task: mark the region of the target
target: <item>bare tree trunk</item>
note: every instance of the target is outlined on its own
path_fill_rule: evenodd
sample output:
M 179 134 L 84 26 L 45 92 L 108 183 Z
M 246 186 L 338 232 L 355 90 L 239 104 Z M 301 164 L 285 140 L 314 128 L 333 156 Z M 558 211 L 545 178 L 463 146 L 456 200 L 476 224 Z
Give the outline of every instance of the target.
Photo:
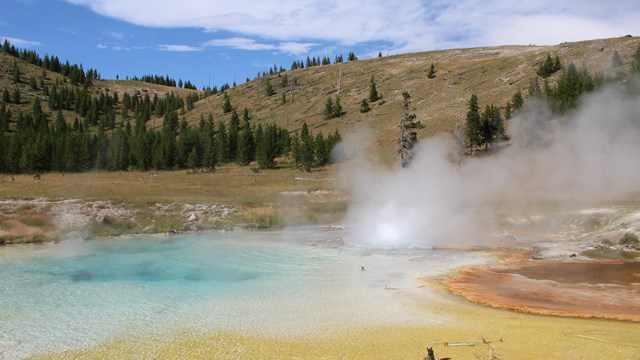
M 401 131 L 400 147 L 399 149 L 402 167 L 407 167 L 413 157 L 414 153 L 413 149 L 416 138 L 416 133 L 407 129 L 407 125 L 409 122 L 410 117 L 408 112 L 409 110 L 410 99 L 410 95 L 407 91 L 403 91 L 403 112 L 400 125 Z

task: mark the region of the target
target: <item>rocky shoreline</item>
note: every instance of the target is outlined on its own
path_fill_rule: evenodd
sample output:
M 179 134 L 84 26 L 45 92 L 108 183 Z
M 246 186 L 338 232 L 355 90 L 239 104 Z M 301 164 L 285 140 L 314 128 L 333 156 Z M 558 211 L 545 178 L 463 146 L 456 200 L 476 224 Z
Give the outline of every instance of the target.
M 101 200 L 95 201 L 76 199 L 67 199 L 55 200 L 43 198 L 35 199 L 5 199 L 0 202 L 0 244 L 4 245 L 48 242 L 60 240 L 73 233 L 83 238 L 139 234 L 155 234 L 173 231 L 192 231 L 218 229 L 227 229 L 232 227 L 241 211 L 238 207 L 218 204 L 196 204 L 176 203 L 164 204 L 156 203 L 143 208 L 132 206 L 128 204 Z

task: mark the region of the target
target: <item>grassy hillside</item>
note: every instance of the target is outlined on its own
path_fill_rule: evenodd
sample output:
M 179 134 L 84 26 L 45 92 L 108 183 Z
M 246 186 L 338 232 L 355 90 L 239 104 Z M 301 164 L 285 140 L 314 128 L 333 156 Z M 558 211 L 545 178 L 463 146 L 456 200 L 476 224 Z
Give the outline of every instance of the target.
M 54 113 L 49 107 L 49 98 L 43 89 L 42 84 L 50 89 L 53 84 L 57 82 L 61 85 L 72 89 L 82 88 L 82 84 L 72 85 L 68 78 L 59 73 L 45 70 L 39 67 L 0 51 L 0 91 L 7 89 L 9 94 L 13 94 L 14 89 L 19 89 L 21 96 L 20 105 L 10 102 L 4 105 L 14 114 L 20 111 L 31 111 L 33 102 L 36 97 L 40 98 L 42 110 L 49 115 L 49 121 L 54 120 Z M 142 97 L 148 94 L 151 98 L 155 95 L 162 96 L 170 92 L 177 94 L 184 97 L 195 90 L 177 88 L 153 84 L 140 81 L 122 80 L 105 80 L 99 79 L 93 81 L 92 86 L 88 87 L 89 94 L 96 97 L 101 93 L 109 94 L 118 93 L 120 100 L 125 92 Z M 63 110 L 63 115 L 70 124 L 78 114 L 72 111 Z M 15 62 L 19 68 L 20 74 L 20 82 L 15 82 L 13 74 L 13 66 Z M 28 81 L 32 77 L 36 79 L 37 89 L 32 89 Z
M 509 46 L 435 51 L 392 56 L 293 70 L 252 80 L 228 90 L 232 105 L 240 112 L 247 107 L 254 123 L 275 123 L 292 131 L 299 130 L 302 122 L 306 121 L 312 130 L 322 130 L 325 134 L 337 128 L 342 133 L 367 128 L 374 134 L 374 150 L 386 164 L 395 162 L 402 93 L 408 90 L 412 95 L 412 110 L 426 127 L 417 131 L 420 138 L 448 131 L 463 120 L 469 98 L 474 93 L 478 95 L 481 109 L 490 102 L 503 107 L 518 89 L 525 91 L 548 54 L 558 54 L 564 64 L 574 63 L 579 67 L 586 67 L 590 72 L 606 74 L 609 70 L 613 54 L 616 50 L 623 59 L 623 68 L 628 71 L 633 53 L 640 43 L 636 36 L 545 46 Z M 19 105 L 9 104 L 9 110 L 30 109 L 34 96 L 40 96 L 44 109 L 47 113 L 47 97 L 39 90 L 30 90 L 28 83 L 29 77 L 41 78 L 43 69 L 0 52 L 0 89 L 19 87 L 23 94 L 23 103 Z M 146 94 L 162 96 L 170 91 L 184 96 L 193 91 L 135 81 L 121 80 L 97 80 L 89 90 L 93 94 L 118 92 L 121 100 L 124 92 L 142 97 Z M 183 114 L 189 123 L 196 125 L 201 117 L 211 114 L 216 122 L 229 121 L 230 115 L 222 112 L 222 95 L 218 94 L 203 98 L 197 102 L 194 109 Z M 340 99 L 346 114 L 339 118 L 325 121 L 323 114 L 326 98 L 338 95 L 338 80 L 340 84 Z M 383 99 L 371 105 L 373 110 L 364 114 L 359 112 L 359 102 L 368 96 L 370 79 L 373 75 Z M 12 61 L 18 62 L 22 75 L 20 84 L 11 80 Z M 65 80 L 61 74 L 46 71 L 46 84 Z M 264 89 L 267 79 L 276 92 L 267 98 Z M 429 79 L 426 74 L 432 62 L 437 70 L 435 78 Z M 149 127 L 161 127 L 162 119 L 153 119 L 147 123 Z M 65 119 L 72 121 L 76 113 L 65 111 Z M 281 87 L 281 77 L 287 75 L 289 85 Z M 549 78 L 551 85 L 557 79 L 557 74 Z M 284 92 L 286 104 L 280 103 Z
M 487 104 L 505 105 L 519 88 L 525 93 L 538 68 L 549 54 L 558 54 L 564 64 L 574 63 L 579 67 L 585 67 L 592 73 L 605 73 L 609 70 L 613 54 L 616 50 L 623 59 L 625 71 L 629 69 L 632 56 L 640 43 L 637 36 L 561 44 L 553 46 L 509 46 L 438 51 L 393 56 L 287 71 L 289 85 L 295 77 L 298 85 L 294 88 L 294 100 L 291 104 L 291 86 L 281 88 L 278 75 L 270 75 L 270 81 L 276 91 L 272 97 L 266 97 L 263 90 L 265 79 L 260 80 L 262 86 L 258 87 L 258 80 L 237 86 L 228 91 L 232 104 L 240 111 L 247 106 L 255 121 L 272 122 L 296 131 L 305 120 L 312 129 L 320 129 L 326 133 L 337 127 L 342 133 L 366 127 L 375 135 L 375 150 L 386 163 L 395 161 L 403 90 L 412 93 L 412 110 L 426 127 L 417 131 L 420 138 L 448 131 L 463 120 L 471 94 L 478 94 L 481 109 Z M 202 114 L 212 113 L 216 121 L 227 121 L 229 116 L 222 113 L 222 96 L 218 95 L 199 101 L 188 117 L 193 122 Z M 340 118 L 325 121 L 323 115 L 324 104 L 328 96 L 335 96 L 340 71 L 340 98 L 346 114 Z M 384 98 L 372 105 L 372 111 L 364 114 L 359 112 L 359 102 L 368 96 L 370 76 L 375 76 L 378 91 Z M 437 69 L 436 78 L 429 79 L 426 74 L 432 62 Z M 281 106 L 280 99 L 284 91 L 288 102 Z M 548 78 L 552 85 L 557 78 L 557 74 Z

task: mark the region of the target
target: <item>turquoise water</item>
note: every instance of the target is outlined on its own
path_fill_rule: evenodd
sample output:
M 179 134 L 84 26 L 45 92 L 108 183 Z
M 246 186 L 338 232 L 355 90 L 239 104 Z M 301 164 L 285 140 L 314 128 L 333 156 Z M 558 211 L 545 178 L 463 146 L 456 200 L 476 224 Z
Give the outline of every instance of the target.
M 416 288 L 416 277 L 449 266 L 454 262 L 467 263 L 479 261 L 468 255 L 425 250 L 379 251 L 347 246 L 330 246 L 321 241 L 336 236 L 316 229 L 296 232 L 250 233 L 225 233 L 87 241 L 71 241 L 41 246 L 0 248 L 0 359 L 14 359 L 45 352 L 55 352 L 97 345 L 117 336 L 160 336 L 187 328 L 236 330 L 248 333 L 295 336 L 368 323 L 396 321 L 405 322 L 415 318 L 406 305 L 406 295 Z M 408 291 L 391 292 L 383 291 L 386 284 Z

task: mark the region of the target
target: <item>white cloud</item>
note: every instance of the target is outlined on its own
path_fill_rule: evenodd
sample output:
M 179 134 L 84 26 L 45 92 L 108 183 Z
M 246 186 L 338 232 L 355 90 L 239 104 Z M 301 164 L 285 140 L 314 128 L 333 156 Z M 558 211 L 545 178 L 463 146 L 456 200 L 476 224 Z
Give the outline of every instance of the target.
M 215 39 L 205 42 L 204 45 L 206 46 L 229 47 L 237 49 L 258 51 L 261 50 L 272 50 L 276 48 L 274 45 L 262 43 L 259 43 L 252 39 L 235 37 L 234 38 L 220 39 Z
M 13 46 L 26 48 L 31 47 L 41 46 L 42 45 L 40 42 L 36 41 L 28 40 L 17 38 L 4 36 L 0 36 L 0 42 L 4 43 L 5 39 L 6 40 Z
M 300 55 L 308 52 L 310 48 L 316 45 L 315 43 L 287 42 L 283 42 L 278 44 L 262 43 L 256 41 L 256 40 L 248 38 L 234 37 L 235 38 L 217 39 L 213 39 L 204 43 L 203 46 L 220 47 L 228 47 L 236 49 L 255 51 L 261 51 L 274 50 L 294 55 Z
M 187 45 L 175 45 L 171 44 L 173 45 L 159 45 L 159 49 L 163 51 L 178 52 L 192 52 L 199 51 L 203 50 L 201 48 Z
M 286 53 L 292 55 L 299 55 L 308 53 L 311 48 L 317 45 L 316 43 L 312 43 L 290 42 L 283 42 L 278 45 L 278 50 Z
M 398 1 L 376 0 L 294 0 L 237 0 L 232 2 L 216 0 L 141 0 L 133 2 L 129 0 L 65 0 L 71 3 L 88 7 L 97 13 L 142 26 L 167 28 L 180 27 L 201 28 L 208 31 L 222 30 L 239 35 L 228 39 L 217 39 L 207 45 L 253 50 L 282 51 L 292 53 L 306 52 L 320 42 L 337 44 L 345 46 L 375 42 L 386 53 L 426 50 L 438 48 L 464 47 L 503 44 L 553 44 L 566 41 L 617 36 L 640 33 L 640 4 L 635 0 L 620 0 L 605 2 L 597 0 L 572 1 L 568 0 L 523 0 L 515 2 L 506 0 L 408 0 Z
M 108 46 L 102 43 L 98 43 L 96 47 L 99 49 L 107 49 L 108 47 Z

